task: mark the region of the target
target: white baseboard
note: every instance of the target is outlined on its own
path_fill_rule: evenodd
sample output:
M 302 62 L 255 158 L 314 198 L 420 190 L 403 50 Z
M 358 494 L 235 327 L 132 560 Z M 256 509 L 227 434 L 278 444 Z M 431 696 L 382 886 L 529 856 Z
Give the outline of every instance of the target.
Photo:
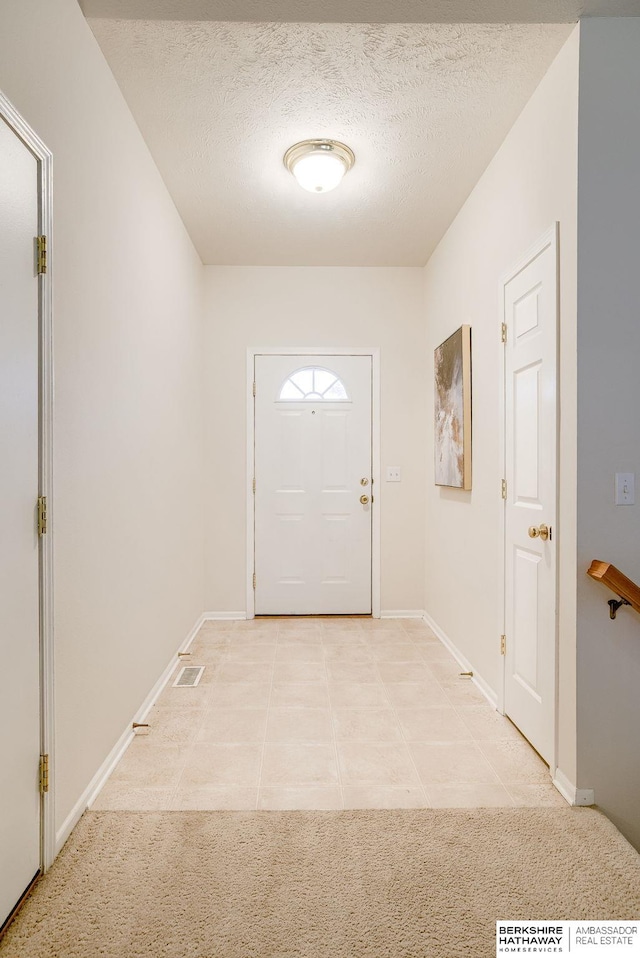
M 495 710 L 497 707 L 497 694 L 485 680 L 476 672 L 474 667 L 459 650 L 446 634 L 429 614 L 425 612 L 423 616 L 424 621 L 431 629 L 436 636 L 461 666 L 463 671 L 468 671 L 473 672 L 472 681 L 485 697 Z
M 205 615 L 201 615 L 175 653 L 112 749 L 109 753 L 56 833 L 55 846 L 55 855 L 59 852 L 75 826 L 86 809 L 90 808 L 115 767 L 134 738 L 132 726 L 134 722 L 143 722 L 176 669 L 179 665 L 178 653 L 186 651 L 197 634 L 205 619 Z
M 204 613 L 202 617 L 202 621 L 211 620 L 245 620 L 247 617 L 245 611 L 210 611 Z
M 395 618 L 418 619 L 423 619 L 425 614 L 423 610 L 382 610 L 380 616 L 382 618 Z
M 552 781 L 553 784 L 566 800 L 573 806 L 590 806 L 595 804 L 595 795 L 593 789 L 583 789 L 577 788 L 561 770 L 556 768 Z

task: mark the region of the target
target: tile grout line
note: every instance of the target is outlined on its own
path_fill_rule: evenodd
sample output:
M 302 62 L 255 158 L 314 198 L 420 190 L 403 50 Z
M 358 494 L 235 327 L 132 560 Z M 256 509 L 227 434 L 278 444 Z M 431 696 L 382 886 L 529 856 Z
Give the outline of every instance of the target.
M 180 750 L 181 756 L 181 761 L 179 764 L 179 772 L 175 784 L 171 786 L 165 786 L 171 790 L 170 798 L 167 800 L 168 810 L 171 810 L 174 804 L 187 761 L 187 754 L 192 745 L 195 744 L 195 738 L 198 730 L 194 729 L 194 739 L 189 744 L 183 743 L 157 743 L 149 742 L 147 746 L 153 748 L 172 746 L 174 745 Z M 145 794 L 155 786 L 140 786 Z M 159 699 L 154 705 L 150 715 L 153 715 L 153 711 L 161 706 Z M 204 711 L 195 708 L 188 711 Z M 109 779 L 112 779 L 113 772 Z M 178 662 L 177 667 L 181 664 Z
M 470 730 L 473 743 L 496 776 L 498 782 L 507 793 L 515 806 L 515 802 L 509 790 L 508 783 L 504 781 L 502 777 L 482 748 L 483 742 L 490 742 L 509 741 L 506 739 L 479 739 L 474 736 L 472 730 Z M 436 679 L 447 697 L 457 716 L 464 722 L 463 717 L 460 710 L 464 707 L 453 698 L 449 696 L 446 687 L 442 684 L 436 674 Z M 491 710 L 489 703 L 482 702 L 479 706 L 492 714 L 495 710 Z M 517 743 L 526 745 L 533 753 L 533 750 L 522 736 L 522 743 Z M 525 784 L 523 783 L 510 783 L 513 784 Z M 486 709 L 483 708 L 486 704 Z
M 414 770 L 421 790 L 425 800 L 425 807 L 430 808 L 431 804 L 430 797 L 421 777 L 412 753 L 410 744 L 406 738 L 395 705 L 388 696 L 385 688 L 385 695 L 387 698 L 400 732 L 401 738 L 407 750 L 412 766 Z M 381 678 L 382 683 L 384 689 L 384 682 Z M 379 666 L 376 661 L 376 668 Z M 406 630 L 404 630 L 406 635 Z
M 324 643 L 324 632 L 321 632 L 323 661 L 327 691 L 327 695 L 329 706 L 329 718 L 331 729 L 332 742 L 338 780 L 338 784 L 342 811 L 346 808 L 343 782 L 337 745 L 336 728 L 334 720 L 334 708 L 330 689 L 329 674 L 327 662 L 326 651 L 327 646 Z
M 508 739 L 480 739 L 475 737 L 470 729 L 471 742 L 477 749 L 483 759 L 489 766 L 496 777 L 496 784 L 501 785 L 515 808 L 516 804 L 514 797 L 510 791 L 509 784 L 519 785 L 528 783 L 507 783 L 500 774 L 482 748 L 483 742 L 494 742 L 511 741 Z M 457 717 L 464 722 L 461 710 L 465 707 L 453 697 L 449 696 L 447 689 L 442 683 L 441 679 L 434 673 L 436 681 L 446 696 Z M 493 714 L 493 711 L 488 703 L 482 702 L 477 707 L 481 708 L 489 713 Z M 517 743 L 526 745 L 532 752 L 534 751 L 522 736 L 522 743 Z M 466 707 L 474 707 L 470 705 Z
M 235 664 L 233 659 L 229 659 L 229 654 L 234 647 L 233 636 L 239 634 L 240 630 L 232 631 L 232 636 L 224 645 L 224 651 L 222 652 L 220 662 L 218 663 L 221 667 L 227 663 L 231 663 Z M 223 784 L 218 784 L 210 782 L 196 787 L 228 789 L 231 788 L 251 788 L 244 783 L 238 782 L 227 782 Z M 204 744 L 209 744 L 223 748 L 235 745 L 245 746 L 251 744 L 244 741 L 240 741 L 236 743 L 228 742 L 201 743 Z M 230 681 L 228 683 L 223 680 L 218 680 L 218 684 L 237 684 Z M 213 682 L 211 688 L 217 683 Z M 255 792 L 259 793 L 257 787 Z M 230 705 L 228 708 L 233 709 Z M 207 711 L 211 711 L 210 707 Z
M 484 752 L 481 746 L 482 740 L 476 739 L 473 735 L 473 731 L 470 729 L 474 744 L 475 744 L 483 758 L 489 765 L 496 776 L 498 781 L 507 794 L 513 805 L 515 808 L 516 804 L 514 798 L 510 791 L 506 782 L 504 782 L 502 778 L 488 757 Z M 451 699 L 455 713 L 463 722 L 464 720 L 459 710 L 462 706 Z
M 426 807 L 431 808 L 433 807 L 432 800 L 428 788 L 423 782 L 412 754 L 411 745 L 405 737 L 401 724 L 398 717 L 398 721 L 400 726 L 401 733 L 407 744 L 408 750 L 415 768 L 425 796 Z M 412 645 L 420 652 L 421 651 L 419 646 L 410 635 L 407 630 L 405 630 L 406 634 L 411 638 Z M 421 661 L 424 662 L 424 660 L 421 654 Z M 392 702 L 392 707 L 396 708 Z
M 462 717 L 459 715 L 458 708 L 454 699 L 450 697 L 445 686 L 442 683 L 438 675 L 434 672 L 434 680 L 447 699 L 449 706 L 457 717 L 462 721 Z M 470 738 L 468 742 L 464 742 L 461 744 L 473 744 L 478 750 L 496 776 L 497 780 L 497 784 L 501 785 L 506 791 L 506 787 L 491 764 L 486 758 L 479 747 L 470 730 Z M 442 783 L 451 787 L 465 786 L 468 783 Z M 456 743 L 440 742 L 433 741 L 426 744 L 454 744 Z M 427 786 L 423 786 L 428 799 L 429 799 L 429 792 Z M 429 668 L 429 660 L 423 657 L 422 660 Z M 509 798 L 513 801 L 512 796 L 507 792 Z M 414 643 L 418 649 L 420 651 L 419 645 Z M 469 783 L 470 787 L 474 783 Z M 451 659 L 455 661 L 452 656 Z
M 274 630 L 275 638 L 275 647 L 274 656 L 271 665 L 271 678 L 269 684 L 269 693 L 267 701 L 265 725 L 260 762 L 257 780 L 257 787 L 255 811 L 259 811 L 262 785 L 262 779 L 268 732 L 274 681 L 275 677 L 275 662 L 279 640 L 280 630 L 279 626 Z
M 434 673 L 434 679 L 446 697 L 450 707 L 453 709 L 455 715 L 462 721 L 462 717 L 459 714 L 457 705 L 455 699 L 449 695 L 447 689 L 442 683 L 440 678 L 437 673 Z M 499 784 L 506 790 L 504 783 L 492 765 L 479 747 L 477 740 L 474 739 L 470 730 L 471 737 L 470 741 L 475 747 L 496 777 L 497 782 L 488 784 Z M 468 784 L 471 786 L 474 783 L 441 783 L 452 787 L 456 787 Z M 507 792 L 508 797 L 513 801 L 512 796 Z M 428 667 L 428 659 L 423 659 Z M 454 656 L 450 656 L 451 660 L 455 662 Z
M 187 761 L 186 753 L 175 790 L 170 804 L 173 805 L 177 797 L 178 789 L 180 788 Z M 204 668 L 221 666 L 225 661 L 230 644 L 229 642 L 225 642 L 222 646 L 220 661 L 212 666 L 210 663 Z M 192 751 L 194 745 L 198 744 L 197 736 L 204 723 L 204 715 L 202 715 L 199 727 L 194 730 L 194 738 L 189 747 Z M 204 642 L 208 631 L 203 631 L 202 626 L 194 640 L 196 643 L 199 638 Z M 207 703 L 211 698 L 212 688 L 215 683 L 208 683 L 208 692 Z M 205 712 L 209 710 L 208 704 L 203 711 Z M 211 630 L 210 634 L 215 635 L 215 631 Z M 199 683 L 198 688 L 201 688 Z M 187 786 L 181 786 L 186 788 Z
M 169 803 L 170 807 L 172 808 L 177 798 L 179 788 L 180 788 L 187 762 L 188 752 L 192 750 L 193 746 L 197 743 L 197 735 L 204 721 L 204 710 L 194 709 L 189 710 L 192 712 L 196 711 L 201 712 L 200 725 L 193 730 L 193 738 L 190 744 L 183 748 L 184 756 L 181 766 L 180 772 Z

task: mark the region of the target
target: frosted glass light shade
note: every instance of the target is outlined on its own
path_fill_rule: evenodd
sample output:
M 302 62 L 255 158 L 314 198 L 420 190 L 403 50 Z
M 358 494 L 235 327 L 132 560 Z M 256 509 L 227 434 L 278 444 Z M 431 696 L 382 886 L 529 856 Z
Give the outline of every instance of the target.
M 285 154 L 283 162 L 296 179 L 301 187 L 310 192 L 317 193 L 327 192 L 337 187 L 345 174 L 354 165 L 355 157 L 352 151 L 344 144 L 330 140 L 309 140 L 293 145 Z
M 312 153 L 300 158 L 293 166 L 292 173 L 301 187 L 310 192 L 328 192 L 339 185 L 346 171 L 345 165 L 341 158 L 331 153 Z

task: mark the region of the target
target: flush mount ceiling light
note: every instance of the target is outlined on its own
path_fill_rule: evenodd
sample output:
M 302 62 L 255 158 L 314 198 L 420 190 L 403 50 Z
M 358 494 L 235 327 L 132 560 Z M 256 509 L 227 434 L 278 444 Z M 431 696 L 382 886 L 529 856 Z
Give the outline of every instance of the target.
M 339 185 L 345 173 L 351 169 L 355 162 L 355 155 L 349 147 L 340 142 L 327 139 L 310 139 L 296 144 L 289 148 L 284 155 L 284 164 L 296 179 L 301 187 L 310 192 L 319 193 L 328 192 Z

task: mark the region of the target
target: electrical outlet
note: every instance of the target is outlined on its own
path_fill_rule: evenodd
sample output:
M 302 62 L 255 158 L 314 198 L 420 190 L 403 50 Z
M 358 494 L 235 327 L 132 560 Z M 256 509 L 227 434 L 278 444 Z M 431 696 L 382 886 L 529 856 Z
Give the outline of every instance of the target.
M 401 471 L 400 467 L 392 466 L 386 468 L 386 482 L 401 482 Z

